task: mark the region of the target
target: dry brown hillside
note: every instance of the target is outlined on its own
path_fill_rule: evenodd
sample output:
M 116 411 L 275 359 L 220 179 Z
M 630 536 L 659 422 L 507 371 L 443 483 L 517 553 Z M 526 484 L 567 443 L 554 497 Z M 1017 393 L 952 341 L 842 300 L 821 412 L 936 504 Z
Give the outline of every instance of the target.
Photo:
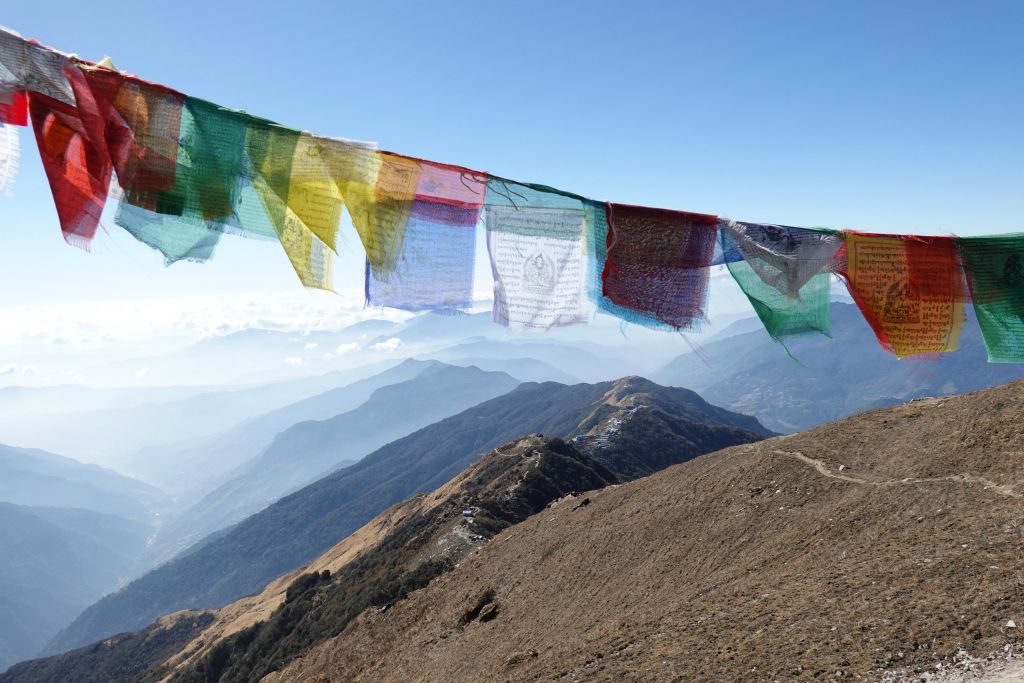
M 320 645 L 266 681 L 736 681 L 863 679 L 898 678 L 930 670 L 962 648 L 975 656 L 1012 648 L 1024 619 L 1024 382 L 954 398 L 930 399 L 860 415 L 810 431 L 716 452 L 627 485 L 611 487 L 562 502 L 507 530 L 455 569 L 385 611 L 367 610 L 340 635 Z
M 309 565 L 271 582 L 261 594 L 237 601 L 212 614 L 212 622 L 151 675 L 149 680 L 258 680 L 260 670 L 270 670 L 344 628 L 367 604 L 377 608 L 394 600 L 383 587 L 410 571 L 430 565 L 445 572 L 484 544 L 500 530 L 544 509 L 547 503 L 572 492 L 605 486 L 617 481 L 614 474 L 567 443 L 532 434 L 493 451 L 435 491 L 390 508 Z M 309 588 L 298 588 L 308 576 Z

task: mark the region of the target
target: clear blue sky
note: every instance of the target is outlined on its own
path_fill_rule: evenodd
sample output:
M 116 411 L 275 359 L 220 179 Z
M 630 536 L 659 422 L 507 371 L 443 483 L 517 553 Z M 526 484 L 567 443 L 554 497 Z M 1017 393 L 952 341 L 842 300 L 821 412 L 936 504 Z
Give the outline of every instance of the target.
M 56 47 L 94 60 L 109 54 L 119 67 L 206 99 L 320 133 L 377 141 L 383 148 L 555 186 L 600 198 L 789 224 L 964 235 L 1024 230 L 1024 3 L 1020 2 L 508 2 L 255 2 L 6 2 L 0 23 Z M 0 197 L 0 305 L 126 296 L 277 291 L 300 286 L 276 245 L 227 238 L 210 264 L 163 267 L 159 258 L 112 225 L 89 255 L 63 244 L 32 136 L 22 131 L 22 170 L 14 198 Z M 349 235 L 338 285 L 359 284 L 358 243 Z

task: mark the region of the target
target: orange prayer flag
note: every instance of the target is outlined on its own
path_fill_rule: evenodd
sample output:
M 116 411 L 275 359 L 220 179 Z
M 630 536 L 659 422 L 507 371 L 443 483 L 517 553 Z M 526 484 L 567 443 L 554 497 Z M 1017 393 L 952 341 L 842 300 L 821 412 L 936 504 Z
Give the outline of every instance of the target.
M 846 257 L 845 269 L 840 271 L 853 298 L 884 348 L 899 357 L 956 350 L 965 317 L 964 308 L 967 292 L 955 237 L 921 237 L 905 235 L 877 235 L 850 231 L 844 233 Z

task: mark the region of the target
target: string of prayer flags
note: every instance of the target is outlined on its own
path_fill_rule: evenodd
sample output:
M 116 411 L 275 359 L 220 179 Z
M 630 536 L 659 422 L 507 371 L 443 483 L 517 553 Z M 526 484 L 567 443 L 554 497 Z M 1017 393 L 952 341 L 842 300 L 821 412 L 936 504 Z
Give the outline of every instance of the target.
M 676 329 L 690 329 L 699 321 L 704 319 L 710 266 L 714 257 L 718 216 L 610 203 L 607 209 L 608 234 L 607 239 L 607 258 L 603 272 L 603 294 L 613 304 L 632 313 L 627 319 L 641 324 L 646 320 L 653 320 Z
M 1024 234 L 969 238 L 869 234 L 732 221 L 708 215 L 601 202 L 542 185 L 516 182 L 463 168 L 377 150 L 374 144 L 313 135 L 189 96 L 100 64 L 86 62 L 0 28 L 0 194 L 11 191 L 19 160 L 18 126 L 31 125 L 66 241 L 86 248 L 94 237 L 109 194 L 120 202 L 114 220 L 140 241 L 160 251 L 168 262 L 210 259 L 224 233 L 278 241 L 304 286 L 330 289 L 341 214 L 346 207 L 366 253 L 365 286 L 367 303 L 416 311 L 456 312 L 472 306 L 476 232 L 482 213 L 494 286 L 494 320 L 509 327 L 543 329 L 586 321 L 592 307 L 646 327 L 688 330 L 704 318 L 710 266 L 725 264 L 774 339 L 810 332 L 829 333 L 830 274 L 840 275 L 883 347 L 900 357 L 956 350 L 970 296 L 992 362 L 1024 362 Z
M 488 250 L 494 279 L 494 321 L 509 327 L 540 329 L 585 322 L 586 268 L 584 262 L 584 239 L 587 211 L 587 199 L 544 186 L 525 184 L 492 176 L 488 179 L 485 202 L 485 220 Z
M 719 228 L 723 257 L 732 276 L 747 297 L 770 336 L 777 340 L 790 336 L 811 332 L 830 334 L 830 274 L 836 270 L 838 253 L 843 245 L 843 238 L 836 231 L 806 229 L 784 226 L 739 222 L 722 218 Z
M 63 235 L 68 243 L 87 249 L 96 232 L 106 199 L 112 176 L 112 168 L 105 142 L 105 122 L 82 71 L 66 61 L 65 72 L 74 94 L 74 105 L 35 91 L 30 92 L 29 101 L 32 123 L 44 170 L 50 185 Z
M 956 350 L 964 321 L 965 286 L 956 239 L 952 237 L 922 237 L 906 235 L 879 235 L 844 231 L 846 262 L 839 274 L 846 280 L 851 295 L 884 348 L 899 357 Z
M 487 178 L 485 174 L 460 167 L 421 161 L 417 188 L 393 270 L 386 272 L 375 272 L 368 258 L 366 270 L 366 298 L 369 305 L 387 306 L 412 311 L 456 312 L 472 306 L 476 229 L 486 193 Z
M 1024 233 L 958 239 L 963 266 L 966 273 L 975 312 L 991 362 L 1024 363 Z

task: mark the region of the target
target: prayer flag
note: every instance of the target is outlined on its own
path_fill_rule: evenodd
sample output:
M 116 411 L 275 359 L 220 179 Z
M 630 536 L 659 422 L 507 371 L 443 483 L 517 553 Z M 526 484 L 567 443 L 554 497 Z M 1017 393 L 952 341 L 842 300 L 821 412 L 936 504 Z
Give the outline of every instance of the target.
M 607 241 L 607 258 L 602 275 L 604 296 L 626 312 L 625 319 L 636 322 L 653 320 L 676 329 L 690 328 L 698 321 L 704 319 L 709 272 L 715 249 L 717 216 L 628 205 L 609 203 L 607 211 L 608 232 Z
M 95 234 L 105 202 L 112 175 L 112 169 L 104 138 L 104 121 L 84 76 L 78 68 L 66 62 L 65 74 L 73 90 L 76 107 L 36 91 L 30 92 L 30 108 L 33 127 L 43 166 L 50 185 L 65 240 L 76 246 L 87 248 Z
M 739 259 L 726 260 L 729 271 L 748 299 L 770 335 L 775 339 L 815 331 L 828 335 L 830 331 L 830 275 L 836 268 L 836 256 L 844 243 L 838 232 L 762 224 L 738 222 L 722 219 L 719 229 L 723 254 L 737 254 Z
M 958 239 L 962 261 L 970 288 L 974 308 L 984 339 L 990 362 L 1024 363 L 1024 233 Z
M 416 192 L 393 270 L 375 273 L 368 258 L 366 272 L 366 295 L 368 304 L 386 306 L 413 311 L 426 310 L 450 312 L 468 308 L 472 305 L 476 228 L 486 191 L 486 174 L 459 167 L 421 161 Z
M 538 185 L 533 185 L 492 177 L 487 182 L 485 209 L 488 248 L 494 280 L 494 320 L 508 327 L 546 329 L 551 327 L 585 322 L 587 317 L 583 308 L 587 283 L 584 259 L 584 232 L 587 215 L 587 199 Z
M 899 357 L 956 350 L 964 320 L 964 303 L 966 295 L 956 239 L 952 237 L 923 237 L 907 235 L 884 235 L 844 232 L 846 264 L 841 272 L 855 301 L 884 348 Z
M 0 91 L 36 93 L 70 106 L 75 106 L 75 94 L 67 78 L 66 67 L 70 60 L 67 55 L 41 45 L 35 41 L 25 39 L 15 32 L 0 28 Z M 24 111 L 15 109 L 19 115 Z
M 163 192 L 173 190 L 175 186 L 182 113 L 185 96 L 167 88 L 106 68 L 89 65 L 80 65 L 105 124 L 106 145 L 120 186 L 123 190 L 133 192 Z

